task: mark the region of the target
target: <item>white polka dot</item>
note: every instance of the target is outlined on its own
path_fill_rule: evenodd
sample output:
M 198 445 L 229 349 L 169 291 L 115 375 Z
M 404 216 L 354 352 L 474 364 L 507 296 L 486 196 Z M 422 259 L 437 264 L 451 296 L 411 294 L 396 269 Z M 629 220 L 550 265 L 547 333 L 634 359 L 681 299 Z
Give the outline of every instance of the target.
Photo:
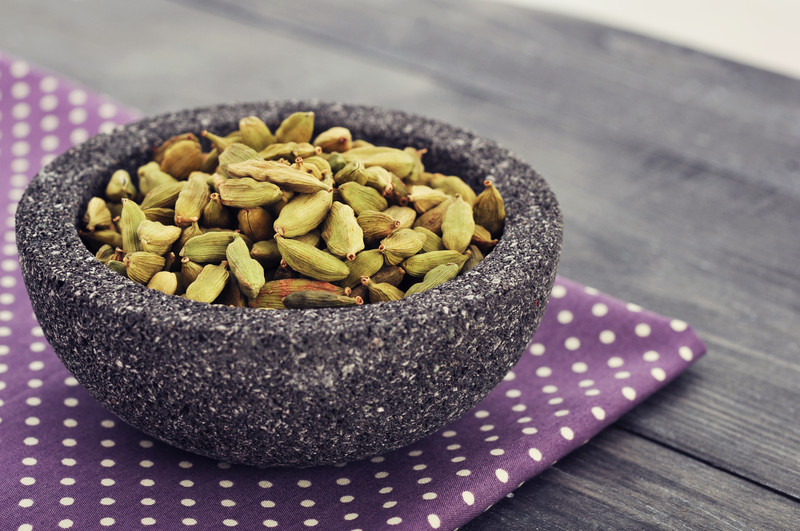
M 574 433 L 572 429 L 568 427 L 565 426 L 560 428 L 560 433 L 563 438 L 567 440 L 572 440 L 574 437 Z
M 11 169 L 15 172 L 23 173 L 28 171 L 29 166 L 29 162 L 25 159 L 16 159 L 12 161 Z M 4 254 L 16 254 L 15 247 L 11 246 L 4 246 Z M 11 248 L 11 251 L 7 250 Z
M 409 452 L 408 451 L 408 455 L 412 457 L 414 457 L 422 455 L 422 450 L 414 450 Z
M 490 413 L 488 411 L 484 410 L 479 410 L 475 412 L 474 415 L 477 418 L 483 418 L 488 417 Z
M 566 289 L 563 285 L 555 285 L 552 290 L 551 295 L 552 297 L 557 298 L 563 298 L 566 294 L 567 290 Z
M 617 379 L 626 379 L 630 377 L 631 373 L 628 371 L 620 371 L 616 373 L 615 373 L 614 377 Z
M 550 394 L 557 392 L 558 388 L 554 385 L 547 385 L 542 388 L 543 393 Z
M 640 337 L 645 337 L 649 336 L 651 332 L 651 328 L 649 324 L 645 323 L 638 323 L 635 328 L 635 334 Z
M 154 445 L 153 441 L 149 440 L 142 440 L 139 442 L 139 446 L 143 448 L 150 448 L 154 446 Z
M 630 387 L 623 387 L 622 389 L 622 393 L 625 398 L 632 401 L 635 400 L 635 399 L 637 395 L 635 389 L 634 389 Z
M 268 519 L 263 522 L 264 527 L 273 528 L 278 526 L 278 522 L 274 520 L 270 519 Z
M 141 485 L 145 487 L 150 487 L 154 485 L 155 484 L 154 480 L 150 479 L 142 479 L 140 482 Z
M 40 421 L 37 417 L 29 417 L 25 419 L 25 424 L 29 426 L 34 426 L 39 425 Z
M 422 495 L 422 498 L 425 500 L 432 500 L 437 498 L 437 494 L 434 492 L 427 492 Z
M 300 502 L 301 506 L 306 507 L 311 507 L 315 505 L 315 503 L 313 500 L 307 499 Z
M 380 494 L 387 494 L 393 491 L 393 488 L 391 487 L 383 487 L 385 488 L 381 488 L 379 491 Z
M 545 351 L 545 346 L 541 343 L 535 343 L 531 345 L 530 350 L 531 354 L 537 356 L 541 356 Z
M 427 517 L 429 525 L 434 529 L 438 529 L 441 525 L 441 521 L 439 517 L 435 514 L 429 514 Z
M 572 364 L 572 371 L 576 373 L 584 373 L 588 370 L 588 366 L 586 363 L 582 362 L 576 362 Z
M 152 461 L 148 460 L 142 460 L 138 465 L 144 468 L 149 468 L 153 466 L 154 464 Z
M 557 321 L 561 324 L 567 324 L 573 321 L 573 315 L 571 311 L 567 310 L 561 310 L 557 315 Z
M 72 105 L 76 105 L 76 106 L 85 104 L 87 100 L 87 94 L 84 90 L 80 89 L 75 89 L 70 92 L 68 97 L 69 101 Z
M 220 502 L 222 506 L 227 507 L 234 507 L 236 504 L 235 500 L 225 499 Z M 304 507 L 308 507 L 313 506 L 314 502 L 310 500 L 305 500 L 300 504 L 304 506 Z M 311 505 L 306 505 L 309 501 Z
M 457 450 L 461 448 L 461 445 L 459 444 L 451 444 L 446 447 L 447 450 L 452 451 Z
M 576 350 L 581 347 L 580 346 L 580 340 L 576 337 L 570 337 L 565 340 L 564 345 L 566 349 L 571 350 Z
M 565 416 L 569 414 L 569 410 L 559 410 L 554 413 L 554 416 L 559 417 Z
M 69 397 L 64 400 L 64 405 L 68 407 L 74 407 L 78 405 L 78 401 L 77 399 L 73 397 Z
M 471 471 L 467 469 L 462 469 L 458 471 L 457 470 L 456 474 L 463 477 L 468 476 L 471 474 Z
M 599 420 L 604 420 L 606 415 L 605 411 L 602 407 L 594 406 L 596 407 L 592 407 L 591 411 L 594 416 Z
M 64 519 L 58 522 L 59 527 L 64 528 L 64 529 L 71 528 L 74 522 L 72 520 L 68 519 Z
M 632 303 L 628 303 L 627 302 L 626 307 L 630 312 L 640 312 L 642 311 L 642 307 L 636 304 Z
M 52 92 L 58 88 L 59 82 L 57 78 L 53 76 L 46 76 L 41 79 L 39 86 L 42 92 Z
M 598 317 L 602 317 L 607 314 L 609 310 L 607 305 L 601 302 L 599 302 L 594 304 L 591 311 L 594 316 Z
M 110 526 L 114 524 L 115 523 L 115 519 L 111 517 L 105 517 L 100 520 L 100 524 L 104 526 Z
M 40 127 L 43 131 L 47 132 L 51 132 L 58 128 L 59 120 L 57 116 L 53 115 L 46 115 L 41 119 L 40 123 Z M 57 138 L 56 140 L 56 146 L 57 144 Z
M 24 99 L 29 95 L 30 91 L 30 87 L 25 81 L 20 81 L 13 84 L 11 88 L 11 93 L 13 98 L 18 99 Z
M 349 495 L 345 495 L 345 496 L 340 497 L 339 501 L 342 503 L 349 503 L 353 501 L 354 499 L 354 497 Z
M 483 432 L 490 431 L 494 429 L 494 425 L 490 424 L 488 424 L 480 426 L 479 430 Z
M 538 430 L 534 427 L 526 427 L 521 430 L 523 434 L 530 435 L 532 435 L 538 433 Z
M 221 461 L 217 463 L 217 468 L 225 470 L 225 469 L 229 469 L 233 466 L 230 463 Z
M 0 355 L 7 355 L 10 351 L 10 347 L 9 347 L 6 345 L 0 345 Z
M 423 464 L 418 464 L 413 466 L 413 470 L 418 471 L 419 471 L 423 470 L 427 468 L 427 465 Z
M 144 525 L 153 525 L 157 522 L 156 521 L 154 518 L 150 517 L 146 517 L 144 518 L 143 518 L 139 521 Z
M 74 377 L 70 376 L 64 380 L 64 384 L 70 387 L 78 386 L 78 382 Z
M 62 444 L 66 447 L 74 447 L 77 443 L 76 439 L 68 438 L 63 440 L 62 439 Z
M 26 76 L 29 72 L 30 68 L 29 64 L 21 60 L 17 60 L 12 62 L 10 66 L 10 71 L 12 76 L 17 78 L 21 78 Z
M 542 459 L 542 455 L 541 451 L 536 448 L 530 448 L 528 452 L 529 457 L 533 460 L 539 463 Z
M 18 506 L 25 508 L 31 507 L 34 503 L 35 502 L 31 499 L 23 499 L 18 502 Z
M 89 138 L 89 134 L 85 129 L 81 128 L 75 128 L 70 134 L 70 141 L 74 144 L 79 144 L 85 141 Z
M 495 470 L 495 474 L 498 479 L 499 480 L 504 483 L 507 483 L 509 479 L 509 476 L 507 471 L 501 468 L 499 468 Z
M 602 330 L 599 335 L 599 340 L 604 344 L 610 344 L 614 342 L 616 338 L 615 333 L 611 330 Z
M 196 504 L 195 500 L 186 498 L 185 498 L 181 500 L 181 504 L 184 506 L 190 507 L 195 505 Z
M 72 458 L 62 458 L 61 461 L 62 465 L 67 466 L 73 466 L 77 464 L 76 460 Z
M 46 151 L 53 151 L 57 149 L 59 145 L 59 138 L 55 135 L 47 135 L 42 138 L 41 143 L 41 148 Z
M 110 133 L 114 131 L 118 126 L 115 122 L 111 121 L 105 121 L 99 126 L 98 131 L 100 133 Z
M 521 412 L 526 410 L 527 408 L 528 407 L 524 404 L 523 404 L 519 403 L 521 404 L 516 404 L 510 409 L 515 412 Z
M 452 430 L 448 430 L 444 432 L 443 431 L 442 436 L 446 438 L 450 438 L 455 436 L 458 434 L 454 431 Z
M 33 531 L 33 526 L 30 524 L 24 523 L 26 524 L 22 524 L 18 527 L 17 531 Z
M 69 114 L 69 122 L 75 125 L 79 125 L 86 121 L 87 117 L 87 113 L 85 109 L 81 108 L 73 108 Z
M 30 477 L 24 477 L 20 479 L 20 483 L 24 485 L 29 486 L 35 484 L 36 480 L 34 478 Z
M 392 525 L 399 525 L 402 521 L 403 520 L 399 517 L 393 517 L 387 520 L 387 524 Z
M 462 494 L 462 498 L 465 504 L 470 505 L 470 506 L 474 504 L 475 500 L 474 494 L 470 491 L 463 491 Z
M 692 351 L 690 347 L 686 346 L 682 346 L 679 350 L 679 355 L 684 361 L 691 362 L 694 356 Z
M 381 506 L 386 509 L 391 508 L 397 505 L 397 502 L 395 501 L 388 501 Z
M 69 486 L 74 485 L 76 481 L 72 478 L 62 478 L 59 482 L 63 485 Z
M 522 417 L 517 420 L 518 423 L 527 423 L 531 421 L 532 419 L 531 417 L 527 416 L 523 417 Z
M 503 449 L 497 448 L 498 449 L 493 449 L 489 452 L 493 456 L 500 456 L 505 454 L 503 453 L 505 453 Z
M 55 95 L 51 94 L 47 94 L 40 99 L 39 104 L 40 109 L 46 112 L 55 110 L 58 106 L 58 99 Z
M 507 391 L 506 391 L 505 395 L 509 398 L 517 398 L 521 396 L 521 391 L 518 389 L 511 389 Z
M 112 428 L 115 426 L 115 422 L 113 420 L 109 419 L 104 419 L 106 420 L 102 420 L 100 424 L 104 428 Z
M 24 138 L 28 136 L 30 132 L 30 125 L 26 122 L 16 122 L 12 128 L 12 135 L 16 138 Z
M 493 442 L 498 440 L 500 436 L 496 435 L 491 435 L 493 436 L 486 437 L 484 440 L 484 441 L 489 442 Z
M 60 504 L 65 506 L 69 506 L 73 504 L 75 500 L 73 499 L 75 498 L 68 497 L 64 497 L 60 499 Z
M 658 360 L 659 358 L 659 353 L 655 351 L 651 350 L 646 352 L 643 355 L 643 359 L 648 362 L 654 362 Z
M 12 115 L 15 119 L 19 120 L 23 120 L 27 118 L 30 114 L 31 110 L 30 105 L 24 102 L 16 103 L 12 108 Z
M 298 486 L 302 488 L 307 488 L 311 486 L 312 484 L 310 481 L 306 480 L 299 480 L 297 483 Z
M 38 371 L 43 369 L 45 364 L 41 361 L 36 360 L 38 361 L 34 361 L 29 364 L 29 369 L 33 371 Z
M 259 481 L 258 486 L 262 488 L 270 488 L 274 485 L 269 481 L 263 480 L 261 481 Z
M 109 497 L 105 497 L 101 499 L 100 502 L 103 505 L 111 505 L 115 503 L 115 499 Z
M 63 421 L 63 425 L 66 427 L 72 428 L 77 426 L 78 424 L 76 420 L 74 419 L 68 418 Z
M 377 457 L 372 457 L 370 460 L 370 462 L 375 463 L 380 463 L 384 461 L 385 459 L 385 457 L 381 456 L 375 456 Z
M 607 364 L 610 368 L 617 368 L 621 367 L 624 363 L 624 360 L 620 357 L 615 356 L 608 359 Z
M 234 485 L 233 481 L 227 480 L 223 480 L 219 482 L 219 485 L 224 488 L 229 488 L 233 486 Z
M 99 463 L 104 467 L 111 467 L 115 466 L 116 462 L 115 464 L 114 460 L 108 459 L 104 459 Z
M 359 516 L 358 515 L 357 513 L 349 513 L 344 516 L 344 519 L 350 521 L 355 519 Z
M 659 381 L 664 381 L 666 378 L 666 372 L 661 368 L 656 367 L 651 370 L 651 374 L 653 378 Z
M 544 366 L 537 368 L 536 373 L 537 377 L 549 377 L 552 373 L 552 369 L 546 366 Z
M 117 112 L 117 107 L 113 104 L 107 102 L 100 105 L 98 109 L 98 113 L 101 118 L 108 119 L 114 116 Z
M 23 157 L 27 155 L 30 150 L 30 146 L 27 142 L 23 140 L 19 140 L 12 144 L 11 153 L 15 156 L 19 157 Z
M 238 523 L 236 520 L 232 519 L 225 519 L 224 521 L 223 519 L 223 524 L 228 527 L 233 527 L 239 524 Z
M 684 321 L 676 319 L 672 319 L 670 323 L 670 327 L 675 331 L 677 332 L 681 332 L 685 331 L 688 327 L 688 324 Z

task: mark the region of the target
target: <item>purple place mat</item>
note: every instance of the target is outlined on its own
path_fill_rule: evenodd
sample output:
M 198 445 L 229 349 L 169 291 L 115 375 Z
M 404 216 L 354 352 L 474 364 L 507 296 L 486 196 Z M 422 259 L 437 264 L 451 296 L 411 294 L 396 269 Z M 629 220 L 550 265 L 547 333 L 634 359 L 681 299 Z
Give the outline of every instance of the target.
M 706 350 L 687 323 L 662 317 L 559 277 L 541 327 L 519 363 L 490 395 L 463 417 L 425 439 L 401 449 L 360 462 L 307 469 L 265 469 L 227 464 L 184 452 L 151 439 L 115 417 L 90 397 L 67 372 L 42 336 L 19 273 L 13 214 L 30 176 L 55 155 L 96 133 L 133 119 L 137 114 L 66 80 L 37 70 L 23 61 L 0 55 L 0 374 L 0 467 L 1 529 L 32 530 L 121 528 L 181 529 L 260 528 L 305 529 L 452 529 L 461 526 L 583 443 L 681 373 Z

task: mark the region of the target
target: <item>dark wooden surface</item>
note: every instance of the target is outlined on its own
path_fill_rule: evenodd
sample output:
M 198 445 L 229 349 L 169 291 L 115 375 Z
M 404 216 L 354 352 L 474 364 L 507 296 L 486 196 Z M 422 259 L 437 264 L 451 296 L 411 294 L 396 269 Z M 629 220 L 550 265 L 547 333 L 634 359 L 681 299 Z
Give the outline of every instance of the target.
M 800 518 L 800 82 L 597 25 L 509 6 L 459 1 L 371 1 L 145 0 L 131 3 L 120 0 L 49 1 L 4 0 L 0 22 L 0 47 L 82 82 L 148 114 L 221 101 L 298 97 L 385 105 L 435 117 L 473 130 L 514 150 L 549 178 L 567 218 L 561 274 L 665 314 L 677 316 L 693 324 L 707 344 L 710 352 L 683 376 L 601 435 L 465 527 L 472 529 L 684 528 L 793 529 Z

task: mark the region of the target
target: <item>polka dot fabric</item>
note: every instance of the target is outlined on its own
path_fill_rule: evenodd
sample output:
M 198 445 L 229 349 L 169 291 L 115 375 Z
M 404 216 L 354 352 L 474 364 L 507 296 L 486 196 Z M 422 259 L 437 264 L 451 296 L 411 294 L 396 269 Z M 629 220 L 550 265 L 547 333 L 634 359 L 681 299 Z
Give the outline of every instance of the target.
M 23 530 L 130 528 L 174 529 L 454 529 L 474 517 L 598 432 L 686 369 L 706 349 L 686 322 L 663 318 L 560 277 L 541 327 L 518 365 L 488 397 L 464 417 L 423 440 L 402 449 L 361 462 L 308 469 L 260 469 L 217 462 L 181 451 L 150 439 L 113 416 L 94 401 L 66 371 L 43 338 L 22 285 L 16 254 L 13 213 L 29 177 L 58 153 L 96 133 L 132 119 L 134 114 L 65 80 L 39 72 L 22 61 L 0 55 L 0 333 L 0 465 L 1 529 Z

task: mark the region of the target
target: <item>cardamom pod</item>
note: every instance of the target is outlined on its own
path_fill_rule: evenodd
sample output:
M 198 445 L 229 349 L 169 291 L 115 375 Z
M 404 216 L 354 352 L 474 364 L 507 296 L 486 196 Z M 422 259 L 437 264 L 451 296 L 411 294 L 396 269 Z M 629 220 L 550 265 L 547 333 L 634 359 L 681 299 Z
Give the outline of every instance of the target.
M 427 273 L 422 281 L 411 286 L 406 292 L 406 296 L 408 296 L 428 290 L 440 285 L 456 277 L 461 267 L 459 264 L 450 263 L 438 266 Z
M 471 242 L 479 247 L 484 251 L 489 252 L 498 243 L 497 239 L 492 238 L 491 233 L 486 229 L 480 225 L 476 224 L 472 237 Z
M 204 157 L 200 143 L 195 139 L 178 140 L 164 150 L 160 163 L 161 170 L 171 175 L 179 180 L 186 180 L 192 172 L 200 170 L 204 161 Z
M 307 291 L 311 290 L 316 291 L 328 292 L 340 295 L 345 294 L 342 288 L 326 282 L 297 278 L 290 278 L 288 279 L 276 280 L 268 282 L 262 287 L 257 297 L 249 300 L 249 306 L 256 308 L 284 309 L 283 299 L 291 293 L 298 291 Z
M 162 208 L 149 208 L 143 211 L 147 220 L 159 222 L 163 224 L 170 224 L 174 223 L 175 210 L 168 208 Z
M 396 287 L 400 285 L 405 276 L 405 272 L 401 267 L 388 265 L 384 265 L 382 268 L 372 275 L 370 275 L 371 280 L 377 283 L 387 283 Z
M 154 161 L 146 164 L 138 168 L 137 173 L 139 181 L 139 192 L 145 196 L 152 190 L 157 187 L 164 184 L 178 182 L 173 176 L 161 170 L 160 165 Z
M 270 182 L 285 190 L 309 194 L 324 190 L 328 192 L 332 192 L 332 187 L 325 184 L 315 177 L 293 167 L 280 162 L 263 160 L 259 161 L 246 161 L 229 165 L 228 172 L 232 177 L 251 177 L 256 180 Z
M 180 259 L 181 265 L 180 275 L 182 286 L 188 286 L 193 282 L 194 282 L 204 267 L 198 263 L 191 261 L 187 256 Z
M 425 184 L 424 175 L 425 171 L 422 161 L 422 156 L 427 153 L 427 149 L 422 149 L 418 150 L 412 147 L 408 147 L 402 150 L 413 159 L 414 165 L 410 174 L 404 177 L 409 184 Z
M 321 153 L 321 148 L 313 146 L 309 143 L 285 142 L 287 143 L 275 143 L 258 152 L 262 159 L 267 160 L 275 160 L 284 159 L 291 162 L 295 161 L 298 157 L 303 158 L 315 156 Z
M 128 277 L 127 269 L 125 265 L 122 261 L 116 260 L 109 260 L 106 265 L 113 271 L 124 277 Z
M 346 265 L 349 269 L 349 274 L 341 283 L 342 286 L 352 288 L 358 285 L 362 276 L 371 276 L 378 272 L 384 265 L 384 259 L 380 251 L 376 249 L 362 251 L 357 254 L 354 260 L 346 262 Z
M 332 254 L 352 260 L 356 259 L 356 254 L 365 248 L 363 232 L 356 219 L 353 209 L 349 206 L 339 202 L 333 202 L 330 210 L 322 225 L 322 236 Z
M 375 147 L 374 144 L 362 139 L 355 139 L 357 140 L 353 140 L 351 148 L 352 149 L 360 148 L 365 147 Z
M 464 201 L 460 194 L 456 194 L 454 202 L 449 207 L 444 216 L 442 224 L 442 241 L 446 248 L 463 253 L 470 244 L 475 228 L 472 207 Z
M 421 278 L 425 276 L 428 272 L 442 264 L 454 263 L 460 266 L 464 264 L 468 258 L 468 254 L 462 254 L 457 251 L 447 250 L 437 251 L 414 255 L 402 262 L 401 266 L 410 276 Z
M 334 182 L 339 186 L 348 182 L 355 182 L 361 185 L 366 185 L 368 176 L 366 173 L 366 169 L 360 161 L 356 160 L 347 163 L 333 174 Z
M 327 160 L 331 168 L 331 171 L 334 176 L 337 173 L 346 166 L 347 162 L 341 154 L 337 153 L 332 153 Z
M 212 303 L 222 292 L 229 277 L 229 273 L 227 269 L 227 262 L 223 261 L 220 265 L 209 264 L 205 266 L 195 280 L 187 287 L 185 296 L 188 299 L 200 302 Z
M 211 151 L 205 154 L 204 155 L 203 163 L 200 169 L 203 173 L 214 174 L 218 166 L 219 162 L 219 154 L 220 152 L 215 146 Z
M 404 206 L 408 205 L 410 201 L 409 197 L 410 193 L 405 183 L 393 173 L 390 172 L 392 189 L 391 190 L 387 197 L 392 201 L 400 206 Z
M 373 166 L 365 169 L 365 173 L 367 177 L 365 185 L 375 189 L 382 195 L 386 197 L 390 195 L 393 189 L 392 178 L 392 174 L 385 169 L 379 166 Z
M 177 292 L 179 284 L 178 280 L 178 276 L 176 273 L 165 271 L 160 271 L 154 274 L 147 284 L 147 288 L 157 290 L 169 295 L 173 295 Z
M 291 199 L 287 205 L 283 207 L 274 223 L 274 229 L 277 234 L 289 238 L 305 234 L 318 226 L 326 217 L 332 205 L 332 193 L 325 191 L 320 191 L 312 194 L 300 194 Z
M 282 121 L 275 134 L 277 142 L 281 143 L 288 142 L 307 143 L 311 141 L 314 125 L 314 112 L 295 112 Z
M 272 239 L 255 242 L 250 251 L 250 256 L 260 262 L 263 267 L 270 269 L 277 266 L 280 262 L 282 258 L 278 249 L 277 242 L 273 239 Z
M 281 259 L 279 266 L 275 271 L 271 279 L 272 280 L 280 280 L 285 279 L 296 278 L 300 276 L 296 271 L 291 268 L 285 260 Z
M 119 202 L 122 198 L 133 199 L 137 194 L 137 190 L 128 172 L 122 168 L 114 172 L 108 182 L 105 191 L 105 195 L 108 201 Z
M 204 233 L 204 232 L 196 221 L 188 227 L 183 229 L 181 235 L 174 245 L 172 251 L 181 256 L 183 256 L 181 252 L 186 242 L 193 237 L 198 236 Z
M 473 205 L 473 211 L 475 223 L 485 228 L 494 236 L 498 236 L 502 230 L 506 216 L 504 202 L 500 194 L 493 184 L 490 180 L 484 180 L 485 189 L 477 197 Z
M 446 249 L 440 236 L 436 234 L 424 227 L 416 227 L 412 229 L 426 236 L 426 240 L 420 252 L 425 253 L 444 250 Z
M 180 236 L 182 231 L 179 227 L 167 225 L 145 219 L 141 221 L 137 229 L 137 234 L 140 244 L 141 250 L 159 255 L 163 255 L 169 252 L 173 244 Z
M 228 173 L 227 169 L 229 165 L 250 160 L 263 160 L 257 151 L 241 143 L 234 143 L 219 154 L 219 166 L 217 172 L 226 177 L 234 177 Z
M 455 197 L 451 197 L 430 210 L 429 210 L 417 218 L 413 225 L 414 228 L 419 227 L 423 227 L 437 234 L 441 234 L 441 228 L 444 216 L 450 205 L 455 201 Z
M 174 208 L 176 202 L 181 192 L 186 186 L 186 181 L 170 182 L 157 186 L 149 191 L 140 205 L 143 211 L 152 208 Z
M 318 248 L 320 247 L 320 242 L 322 241 L 321 234 L 319 230 L 313 230 L 303 235 L 297 236 L 291 239 L 299 241 Z
M 419 213 L 423 213 L 440 204 L 451 197 L 447 193 L 422 185 L 415 185 L 410 188 L 409 200 L 414 204 L 414 207 Z
M 101 263 L 105 264 L 111 259 L 115 256 L 115 249 L 111 245 L 103 244 L 96 253 L 95 256 Z
M 150 252 L 140 251 L 136 251 L 124 257 L 123 262 L 126 267 L 128 277 L 135 282 L 146 285 L 155 274 L 163 269 L 166 260 L 161 256 Z
M 357 215 L 366 210 L 374 210 L 381 211 L 385 210 L 388 206 L 386 199 L 379 194 L 375 189 L 353 182 L 348 182 L 341 184 L 338 188 L 344 201 L 354 210 Z
M 384 256 L 386 263 L 390 265 L 399 265 L 404 259 L 414 255 L 421 249 L 426 239 L 426 236 L 410 229 L 399 229 L 380 242 L 379 250 Z
M 253 208 L 278 202 L 283 197 L 280 188 L 271 183 L 263 182 L 258 182 L 251 178 L 239 178 L 237 179 L 230 179 L 220 184 L 219 189 L 219 194 L 223 205 L 239 208 Z
M 320 180 L 327 181 L 326 177 L 330 177 L 332 180 L 333 173 L 330 165 L 326 159 L 318 155 L 301 159 L 305 168 L 316 168 L 320 174 Z M 331 180 L 328 184 L 332 186 L 333 182 Z
M 344 127 L 333 127 L 321 133 L 314 139 L 313 144 L 321 148 L 326 152 L 343 152 L 347 151 L 351 148 L 352 140 L 352 136 L 350 130 Z
M 403 179 L 411 175 L 415 168 L 416 162 L 413 156 L 399 149 L 387 147 L 376 147 L 355 147 L 343 153 L 344 158 L 349 162 L 355 160 L 359 160 L 368 168 L 372 166 L 380 166 L 395 174 L 400 178 Z
M 247 299 L 241 290 L 238 283 L 234 277 L 230 276 L 229 277 L 223 290 L 214 302 L 217 304 L 234 307 L 247 307 Z
M 203 210 L 202 217 L 204 226 L 228 229 L 233 225 L 232 215 L 229 209 L 223 205 L 218 193 L 210 193 L 209 200 Z
M 99 230 L 92 232 L 82 231 L 78 233 L 82 239 L 92 251 L 97 252 L 102 245 L 109 245 L 115 248 L 123 246 L 123 239 L 120 233 L 112 230 Z
M 413 208 L 394 205 L 387 208 L 382 212 L 401 222 L 398 227 L 399 229 L 410 228 L 414 225 L 414 223 L 417 218 L 417 213 Z
M 365 210 L 358 216 L 357 221 L 363 232 L 364 241 L 371 242 L 380 240 L 386 237 L 399 227 L 401 222 L 384 212 L 380 212 L 373 210 Z
M 183 257 L 187 257 L 193 261 L 203 263 L 217 263 L 226 259 L 226 253 L 228 245 L 237 237 L 237 233 L 230 231 L 210 231 L 203 234 L 190 238 L 184 245 L 179 254 Z
M 260 263 L 251 257 L 248 247 L 244 240 L 240 237 L 236 237 L 228 246 L 226 252 L 226 256 L 231 270 L 243 294 L 250 298 L 254 298 L 258 296 L 259 291 L 266 281 L 265 278 L 264 270 Z
M 475 245 L 470 245 L 468 249 L 468 257 L 462 268 L 462 273 L 465 273 L 474 267 L 479 263 L 484 260 L 484 256 L 481 250 Z
M 361 305 L 365 302 L 359 297 L 352 298 L 347 296 L 322 291 L 306 290 L 291 293 L 285 297 L 282 301 L 285 307 L 291 309 L 323 308 L 330 307 L 343 307 Z
M 83 219 L 87 230 L 92 231 L 99 229 L 105 229 L 111 227 L 112 223 L 112 215 L 106 204 L 105 200 L 99 197 L 92 197 L 88 203 L 86 209 Z
M 237 215 L 238 226 L 242 233 L 246 235 L 255 242 L 269 239 L 274 235 L 272 215 L 265 209 L 261 207 L 253 207 L 255 208 L 240 209 Z
M 477 196 L 470 186 L 457 176 L 447 176 L 440 174 L 435 174 L 434 180 L 431 181 L 431 186 L 436 189 L 438 189 L 452 196 L 460 194 L 465 201 L 470 205 L 474 203 Z
M 345 279 L 349 274 L 349 269 L 341 260 L 314 247 L 301 242 L 282 237 L 278 233 L 275 237 L 281 255 L 291 268 L 304 275 L 313 279 L 330 282 Z
M 403 291 L 392 285 L 387 283 L 374 283 L 369 277 L 365 276 L 361 278 L 361 283 L 367 287 L 370 295 L 370 299 L 372 303 L 393 301 L 402 299 L 405 295 Z
M 210 197 L 209 189 L 207 183 L 208 175 L 200 172 L 193 172 L 188 178 L 187 184 L 180 192 L 175 204 L 175 225 L 179 227 L 186 227 L 199 220 Z
M 240 131 L 236 131 L 237 135 L 230 135 L 223 137 L 212 133 L 206 130 L 204 130 L 201 134 L 204 138 L 208 139 L 220 153 L 224 152 L 227 148 L 236 143 L 241 143 L 242 140 Z
M 261 151 L 266 147 L 276 141 L 274 136 L 271 132 L 268 127 L 261 119 L 256 116 L 249 116 L 239 120 L 239 130 L 241 134 L 242 142 L 246 145 L 257 151 Z
M 119 227 L 122 239 L 121 246 L 125 252 L 127 254 L 142 250 L 137 232 L 140 223 L 146 220 L 146 216 L 139 206 L 133 201 L 124 197 L 122 200 L 123 207 Z

